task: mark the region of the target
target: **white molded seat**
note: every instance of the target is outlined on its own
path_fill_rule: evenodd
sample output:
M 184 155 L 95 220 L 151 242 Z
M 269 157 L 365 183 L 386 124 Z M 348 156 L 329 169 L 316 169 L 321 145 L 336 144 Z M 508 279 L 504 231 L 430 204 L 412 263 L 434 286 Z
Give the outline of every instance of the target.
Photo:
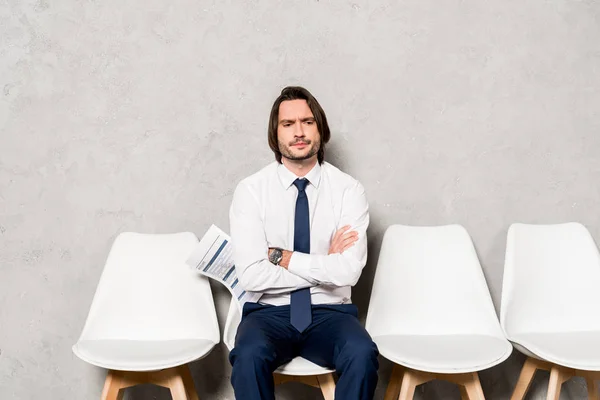
M 194 233 L 159 234 L 122 233 L 115 239 L 101 277 L 81 336 L 72 351 L 84 361 L 100 367 L 121 371 L 155 371 L 182 365 L 207 355 L 220 340 L 216 314 L 208 279 L 202 276 L 184 263 L 198 241 Z
M 302 357 L 296 357 L 290 362 L 279 367 L 275 372 L 282 375 L 305 376 L 316 375 L 321 375 L 331 373 L 335 370 L 328 369 L 320 366 Z
M 380 353 L 391 361 L 414 370 L 443 374 L 471 373 L 491 367 L 504 361 L 512 353 L 512 346 L 503 335 L 474 246 L 466 230 L 460 225 L 421 227 L 394 225 L 388 228 L 384 236 L 373 286 L 366 324 L 366 328 L 378 346 Z
M 335 371 L 320 366 L 309 361 L 301 357 L 296 357 L 290 362 L 279 367 L 275 372 L 275 373 L 283 375 L 300 376 L 313 376 L 329 374 Z M 230 352 L 234 348 L 236 335 L 238 326 L 241 320 L 241 315 L 238 303 L 234 298 L 232 298 L 224 330 L 224 335 L 223 340 Z
M 204 339 L 181 339 L 177 340 L 147 340 L 143 341 L 137 340 L 83 340 L 79 342 L 74 350 L 81 359 L 94 365 L 109 369 L 132 371 L 138 371 L 157 370 L 185 364 L 191 361 L 201 358 L 209 353 L 215 344 L 212 340 Z
M 504 339 L 488 335 L 451 334 L 453 335 L 398 335 L 378 336 L 376 342 L 382 355 L 394 362 L 416 370 L 439 373 L 471 372 L 488 368 L 499 363 L 509 350 Z
M 600 320 L 596 317 L 600 306 L 598 291 L 600 285 L 600 253 L 589 231 L 580 223 L 570 223 L 547 225 L 534 225 L 517 223 L 510 226 L 508 231 L 501 306 L 501 323 L 507 338 L 513 342 L 518 349 L 531 357 L 578 370 L 600 371 Z

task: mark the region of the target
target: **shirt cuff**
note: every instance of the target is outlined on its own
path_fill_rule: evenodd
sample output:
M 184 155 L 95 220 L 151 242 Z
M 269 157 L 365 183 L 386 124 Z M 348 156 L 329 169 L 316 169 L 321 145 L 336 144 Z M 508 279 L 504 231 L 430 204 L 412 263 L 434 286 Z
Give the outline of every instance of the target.
M 315 282 L 310 275 L 311 263 L 311 258 L 310 254 L 301 253 L 301 252 L 294 251 L 290 259 L 288 266 L 288 271 L 296 275 L 301 277 L 310 282 Z

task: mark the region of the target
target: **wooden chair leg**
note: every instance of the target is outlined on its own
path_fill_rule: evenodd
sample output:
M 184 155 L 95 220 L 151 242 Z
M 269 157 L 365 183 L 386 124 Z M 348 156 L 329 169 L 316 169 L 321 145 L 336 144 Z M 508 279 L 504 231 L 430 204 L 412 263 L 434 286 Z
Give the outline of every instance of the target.
M 452 374 L 436 373 L 414 370 L 397 365 L 395 365 L 385 395 L 385 400 L 412 400 L 417 386 L 435 379 L 445 380 L 459 385 L 462 400 L 486 400 L 480 382 L 478 372 Z
M 178 374 L 175 374 L 169 378 L 169 388 L 171 392 L 172 398 L 174 400 L 189 400 L 186 391 L 182 377 Z
M 471 379 L 464 384 L 465 391 L 467 396 L 468 400 L 486 400 L 480 383 L 479 377 L 477 372 L 473 372 L 471 375 Z
M 189 365 L 183 365 L 178 368 L 179 372 L 182 377 L 186 393 L 189 400 L 199 400 L 195 387 L 194 382 L 190 370 Z
M 130 387 L 140 384 L 149 383 L 170 389 L 173 400 L 199 400 L 194 385 L 193 379 L 187 365 L 181 366 L 158 371 L 143 372 L 127 371 L 108 371 L 101 399 L 104 400 L 123 400 L 124 393 L 124 389 Z
M 334 378 L 332 374 L 326 374 L 324 375 L 320 375 L 316 376 L 319 385 L 322 393 L 325 400 L 334 400 L 335 392 L 335 383 Z
M 391 376 L 385 394 L 384 400 L 397 400 L 399 396 L 401 387 L 404 370 L 402 366 L 395 364 L 393 368 Z
M 465 386 L 459 386 L 461 396 L 461 400 L 469 400 L 469 397 Z
M 398 400 L 413 400 L 415 390 L 417 386 L 430 380 L 433 379 L 433 375 L 425 373 L 425 374 L 413 370 L 406 369 L 403 375 L 400 393 Z
M 121 376 L 117 371 L 109 370 L 106 377 L 104 386 L 101 397 L 101 400 L 122 400 L 124 395 L 124 391 L 122 388 Z
M 532 382 L 538 366 L 535 359 L 528 357 L 525 362 L 523 366 L 518 380 L 510 400 L 523 400 Z
M 335 383 L 333 374 L 302 376 L 285 375 L 273 373 L 274 385 L 278 385 L 287 382 L 299 382 L 320 389 L 325 400 L 334 400 L 335 392 Z
M 586 381 L 588 393 L 588 400 L 600 400 L 598 385 L 597 381 L 595 379 L 591 378 L 586 378 Z
M 547 396 L 547 400 L 559 400 L 560 392 L 562 383 L 559 377 L 560 373 L 558 368 L 552 368 L 548 388 Z
M 547 400 L 559 400 L 561 388 L 562 384 L 566 381 L 572 376 L 566 368 L 554 365 L 551 369 L 549 385 L 548 387 Z
M 320 388 L 319 382 L 317 376 L 311 375 L 303 376 L 287 375 L 274 373 L 273 375 L 274 381 L 274 385 L 282 384 L 288 382 L 298 382 L 313 387 Z

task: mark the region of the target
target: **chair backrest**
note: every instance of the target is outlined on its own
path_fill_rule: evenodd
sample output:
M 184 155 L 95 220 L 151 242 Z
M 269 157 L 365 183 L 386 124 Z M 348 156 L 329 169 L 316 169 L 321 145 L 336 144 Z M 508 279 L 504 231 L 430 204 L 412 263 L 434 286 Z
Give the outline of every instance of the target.
M 569 223 L 549 225 L 532 225 L 518 223 L 511 225 L 508 231 L 501 305 L 501 323 L 509 339 L 517 333 L 584 331 L 600 329 L 600 321 L 595 317 L 600 307 L 600 297 L 597 292 L 600 285 L 600 257 L 597 246 L 588 230 L 580 223 Z
M 137 340 L 207 339 L 219 343 L 219 331 L 214 303 L 208 280 L 184 263 L 198 242 L 194 233 L 154 234 L 142 234 L 127 232 L 119 235 L 114 241 L 94 296 L 80 340 L 120 339 Z
M 385 233 L 377 266 L 366 323 L 366 328 L 373 337 L 391 335 L 470 334 L 484 334 L 504 338 L 474 246 L 466 230 L 460 225 L 422 227 L 391 225 Z
M 231 351 L 235 344 L 235 338 L 239 324 L 241 320 L 241 314 L 239 306 L 237 300 L 233 296 L 230 303 L 229 310 L 226 321 L 223 336 L 223 341 L 227 347 Z

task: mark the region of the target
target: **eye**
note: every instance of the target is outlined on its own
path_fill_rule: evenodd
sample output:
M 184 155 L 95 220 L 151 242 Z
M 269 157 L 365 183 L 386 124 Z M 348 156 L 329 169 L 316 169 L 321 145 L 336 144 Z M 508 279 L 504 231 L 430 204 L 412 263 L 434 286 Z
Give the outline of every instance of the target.
M 282 125 L 285 127 L 288 127 L 292 125 L 288 123 L 286 123 Z
M 314 123 L 314 121 L 306 121 L 305 123 L 309 125 L 313 125 Z

